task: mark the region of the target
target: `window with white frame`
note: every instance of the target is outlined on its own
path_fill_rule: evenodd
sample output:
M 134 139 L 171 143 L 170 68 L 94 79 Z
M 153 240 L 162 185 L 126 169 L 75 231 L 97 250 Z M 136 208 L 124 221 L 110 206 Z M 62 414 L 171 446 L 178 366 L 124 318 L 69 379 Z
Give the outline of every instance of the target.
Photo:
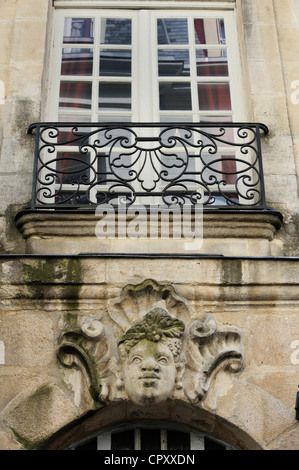
M 119 9 L 99 8 L 59 9 L 55 11 L 50 62 L 49 90 L 46 111 L 47 121 L 62 123 L 168 123 L 210 123 L 213 133 L 213 123 L 228 123 L 244 120 L 244 113 L 238 40 L 234 10 L 180 9 Z M 55 171 L 57 191 L 47 196 L 47 203 L 60 203 L 66 201 L 81 203 L 98 203 L 102 196 L 110 191 L 109 184 L 99 178 L 99 173 L 108 174 L 107 163 L 108 150 L 91 155 L 92 149 L 78 150 L 78 141 L 67 146 L 55 145 L 56 159 L 43 165 L 47 172 Z M 236 181 L 236 149 L 226 144 L 217 148 L 221 155 L 217 162 L 206 152 L 206 167 L 205 174 L 209 176 L 207 168 L 212 165 L 212 178 L 219 174 L 234 198 L 233 186 Z M 146 177 L 149 181 L 147 187 L 153 186 L 161 192 L 171 177 L 176 175 L 176 168 L 167 171 L 168 181 L 153 182 L 159 170 L 150 168 Z M 200 171 L 197 161 L 191 157 L 188 174 L 194 174 Z M 137 191 L 146 186 L 144 178 L 139 185 L 134 183 L 132 191 Z M 142 128 L 143 138 L 151 137 L 154 130 Z M 150 158 L 143 162 L 139 157 L 138 166 L 143 169 L 149 164 Z M 65 128 L 58 138 L 63 142 L 69 129 Z M 87 182 L 92 182 L 87 197 L 84 190 L 87 186 Z M 192 193 L 196 186 L 190 183 L 187 189 Z M 228 131 L 233 143 L 235 137 L 232 129 Z M 74 197 L 73 188 L 76 184 L 79 189 Z M 46 186 L 50 177 L 47 173 L 44 178 Z M 178 157 L 182 162 L 185 157 L 183 148 L 182 155 Z M 137 200 L 144 204 L 144 197 Z M 123 167 L 129 168 L 131 161 Z M 146 202 L 154 203 L 147 197 Z M 177 2 L 179 6 L 185 2 Z M 92 129 L 87 127 L 86 133 Z M 219 203 L 223 203 L 220 196 Z
M 244 116 L 240 71 L 238 41 L 234 11 L 176 10 L 76 9 L 58 9 L 55 16 L 53 36 L 53 49 L 50 68 L 51 74 L 47 115 L 50 121 L 104 122 L 111 121 L 156 122 L 173 120 L 193 122 L 241 121 Z

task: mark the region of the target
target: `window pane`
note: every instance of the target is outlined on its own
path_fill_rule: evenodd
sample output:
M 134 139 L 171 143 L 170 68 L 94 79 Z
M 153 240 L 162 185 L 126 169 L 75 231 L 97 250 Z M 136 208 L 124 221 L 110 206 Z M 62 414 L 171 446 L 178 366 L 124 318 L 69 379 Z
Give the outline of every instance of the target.
M 191 95 L 191 90 L 190 83 L 168 82 L 160 83 L 159 89 L 160 95 L 160 110 L 192 110 Z
M 94 38 L 93 37 L 93 19 L 89 18 L 83 18 L 85 19 L 77 18 L 65 18 L 64 27 L 64 32 L 63 43 L 93 43 Z
M 89 154 L 76 153 L 70 152 L 57 152 L 56 168 L 56 172 L 58 180 L 57 183 L 70 184 L 87 182 L 88 173 L 89 169 Z
M 60 87 L 59 107 L 78 108 L 91 109 L 91 91 L 92 87 L 90 82 L 61 82 Z
M 101 19 L 101 44 L 120 44 L 118 45 L 124 44 L 128 45 L 131 44 L 131 19 L 122 19 L 113 18 L 109 19 Z
M 131 83 L 100 83 L 99 88 L 99 109 L 106 110 L 114 110 L 119 111 L 131 109 Z
M 131 50 L 109 50 L 102 50 L 100 53 L 100 76 L 131 76 Z
M 199 108 L 203 110 L 230 110 L 231 108 L 230 92 L 228 83 L 199 83 L 198 86 L 198 90 Z
M 197 76 L 228 76 L 228 66 L 226 50 L 222 50 L 220 49 L 216 50 L 212 49 L 206 49 L 202 50 L 196 50 L 196 58 Z
M 189 50 L 175 50 L 163 49 L 158 51 L 158 64 L 159 76 L 189 76 L 190 74 Z
M 188 28 L 187 19 L 157 19 L 157 26 L 158 44 L 188 44 Z
M 134 429 L 130 429 L 132 430 L 127 430 L 122 432 L 112 433 L 111 436 L 111 450 L 134 450 Z
M 189 433 L 181 432 L 177 431 L 167 430 L 167 450 L 189 450 L 190 448 L 190 435 Z
M 104 123 L 109 122 L 123 123 L 127 122 L 131 122 L 131 116 L 129 115 L 124 114 L 120 115 L 106 115 L 102 114 L 98 116 L 98 122 Z
M 205 19 L 201 19 L 195 19 L 194 22 L 195 36 L 195 40 L 196 44 L 226 44 L 225 30 L 224 25 L 224 19 L 207 18 Z
M 160 450 L 161 446 L 160 429 L 140 429 L 141 446 L 141 450 Z
M 86 75 L 90 76 L 92 74 L 93 60 L 93 53 L 91 49 L 63 48 L 62 51 L 61 75 Z

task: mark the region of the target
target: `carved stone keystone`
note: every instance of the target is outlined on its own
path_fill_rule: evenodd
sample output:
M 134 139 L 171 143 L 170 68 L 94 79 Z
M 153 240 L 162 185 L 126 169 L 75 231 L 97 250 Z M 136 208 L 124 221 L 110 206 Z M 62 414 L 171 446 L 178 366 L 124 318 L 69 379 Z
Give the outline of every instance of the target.
M 239 332 L 232 329 L 219 329 L 214 318 L 208 315 L 201 315 L 202 318 L 194 319 L 186 300 L 177 295 L 173 287 L 168 285 L 160 285 L 154 281 L 148 280 L 140 284 L 126 286 L 118 299 L 111 300 L 108 311 L 98 315 L 85 318 L 79 327 L 64 330 L 59 341 L 58 356 L 62 364 L 69 369 L 76 368 L 81 370 L 95 406 L 100 407 L 115 400 L 129 400 L 137 405 L 144 406 L 163 402 L 168 399 L 179 398 L 199 405 L 208 392 L 212 380 L 220 369 L 233 373 L 241 371 L 243 364 L 243 356 L 241 350 L 241 338 Z

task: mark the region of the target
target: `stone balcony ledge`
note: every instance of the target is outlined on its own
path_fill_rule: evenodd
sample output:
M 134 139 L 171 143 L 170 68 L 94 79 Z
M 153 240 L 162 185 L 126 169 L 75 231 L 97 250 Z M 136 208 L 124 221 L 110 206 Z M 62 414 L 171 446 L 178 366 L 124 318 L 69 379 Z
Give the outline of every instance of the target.
M 138 235 L 133 237 L 128 236 L 120 238 L 117 232 L 118 222 L 118 215 L 115 216 L 115 224 L 116 230 L 112 233 L 107 233 L 106 238 L 97 238 L 96 233 L 97 222 L 103 222 L 103 217 L 91 212 L 77 211 L 34 211 L 28 210 L 18 214 L 16 224 L 27 244 L 27 253 L 41 254 L 118 253 L 154 253 L 191 253 L 231 256 L 264 256 L 279 255 L 275 241 L 275 236 L 281 225 L 281 219 L 280 214 L 274 211 L 247 211 L 203 212 L 202 227 L 202 239 L 189 239 L 184 237 L 177 239 L 173 238 L 171 232 L 169 237 L 163 236 L 163 226 L 165 222 L 159 224 L 158 238 L 151 238 L 148 228 L 148 216 L 137 220 L 147 228 L 143 229 L 140 225 Z M 134 220 L 134 216 L 126 215 L 126 229 Z M 194 215 L 191 219 L 191 227 L 194 231 Z

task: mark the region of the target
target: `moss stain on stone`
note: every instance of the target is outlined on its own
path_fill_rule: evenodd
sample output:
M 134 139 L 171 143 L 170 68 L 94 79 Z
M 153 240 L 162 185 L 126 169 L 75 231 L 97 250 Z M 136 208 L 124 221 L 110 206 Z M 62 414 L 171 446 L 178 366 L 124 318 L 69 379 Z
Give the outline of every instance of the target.
M 242 284 L 242 260 L 240 259 L 227 259 L 223 261 L 223 283 L 227 285 L 238 285 Z
M 21 415 L 25 412 L 26 416 L 29 416 L 36 421 L 39 422 L 44 419 L 44 412 L 45 408 L 49 410 L 50 409 L 50 405 L 52 393 L 52 387 L 48 385 L 42 385 L 26 400 L 25 404 L 25 408 L 21 409 L 20 410 L 17 406 L 16 413 Z M 23 435 L 13 427 L 10 428 L 14 434 L 17 441 L 21 444 L 24 449 L 29 450 L 37 450 L 41 448 L 44 444 L 44 440 L 36 441 L 32 441 Z M 31 423 L 28 423 L 29 428 Z M 24 406 L 24 403 L 21 405 Z
M 49 298 L 49 290 L 55 290 L 60 300 L 66 305 L 68 309 L 77 309 L 79 296 L 82 283 L 82 270 L 79 258 L 62 259 L 50 258 L 28 260 L 22 264 L 24 279 L 32 296 L 37 299 Z

